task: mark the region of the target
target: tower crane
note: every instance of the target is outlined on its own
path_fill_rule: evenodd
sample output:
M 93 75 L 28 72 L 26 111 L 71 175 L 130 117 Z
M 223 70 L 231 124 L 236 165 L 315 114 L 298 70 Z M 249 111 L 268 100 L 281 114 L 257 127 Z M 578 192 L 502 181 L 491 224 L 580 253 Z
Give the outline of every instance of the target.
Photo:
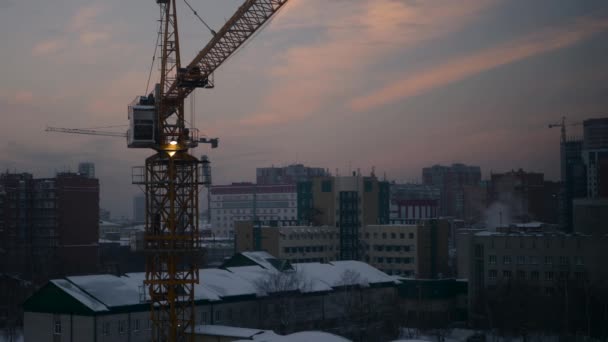
M 566 121 L 566 117 L 562 117 L 562 119 L 560 123 L 553 123 L 548 125 L 548 128 L 553 128 L 560 127 L 561 129 L 561 142 L 562 144 L 566 142 L 566 137 L 567 139 L 566 132 L 566 125 L 567 127 Z M 577 122 L 569 124 L 569 126 L 577 126 L 582 124 L 582 122 Z
M 146 219 L 144 239 L 144 249 L 146 253 L 146 273 L 144 282 L 150 299 L 153 341 L 178 341 L 193 340 L 195 318 L 194 301 L 194 285 L 199 282 L 197 259 L 200 248 L 198 236 L 198 186 L 208 183 L 202 170 L 202 162 L 188 152 L 199 141 L 197 130 L 187 126 L 184 117 L 184 100 L 197 88 L 213 88 L 212 76 L 214 71 L 286 4 L 288 0 L 246 0 L 218 32 L 213 31 L 213 37 L 189 64 L 183 65 L 181 61 L 176 0 L 155 0 L 160 7 L 161 44 L 160 80 L 151 94 L 137 97 L 129 107 L 130 127 L 127 136 L 128 148 L 152 148 L 155 153 L 146 159 L 145 166 L 136 168 L 133 183 L 144 187 L 146 200 Z M 217 140 L 208 142 L 217 145 Z

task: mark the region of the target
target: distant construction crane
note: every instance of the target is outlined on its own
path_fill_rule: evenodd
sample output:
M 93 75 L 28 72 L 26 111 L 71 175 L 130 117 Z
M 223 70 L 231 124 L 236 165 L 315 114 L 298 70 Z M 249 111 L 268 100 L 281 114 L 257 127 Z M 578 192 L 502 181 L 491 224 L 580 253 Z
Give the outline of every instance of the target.
M 566 123 L 566 117 L 562 117 L 561 123 L 553 123 L 548 125 L 548 128 L 553 128 L 560 127 L 561 129 L 561 143 L 565 143 L 567 138 L 566 133 L 566 126 L 577 126 L 582 124 L 582 122 L 578 122 L 572 123 L 568 125 Z

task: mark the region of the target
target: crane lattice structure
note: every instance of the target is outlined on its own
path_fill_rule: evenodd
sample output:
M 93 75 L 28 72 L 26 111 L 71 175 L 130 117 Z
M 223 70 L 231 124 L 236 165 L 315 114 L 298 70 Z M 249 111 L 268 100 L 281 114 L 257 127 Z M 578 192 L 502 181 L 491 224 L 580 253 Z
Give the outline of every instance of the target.
M 199 281 L 197 260 L 200 252 L 198 218 L 198 187 L 207 183 L 201 172 L 201 161 L 187 152 L 199 142 L 196 129 L 186 127 L 184 116 L 184 100 L 197 88 L 213 88 L 212 74 L 221 65 L 278 11 L 289 0 L 246 0 L 210 41 L 187 66 L 183 67 L 181 61 L 176 0 L 156 0 L 161 10 L 161 68 L 160 82 L 156 85 L 154 93 L 139 99 L 138 108 L 153 106 L 155 118 L 153 143 L 146 146 L 129 146 L 153 148 L 157 153 L 146 159 L 145 166 L 135 169 L 133 183 L 144 187 L 146 198 L 146 226 L 144 235 L 146 256 L 146 274 L 145 283 L 151 303 L 151 319 L 153 323 L 152 341 L 178 341 L 193 340 L 195 318 L 194 301 L 194 287 Z M 135 139 L 139 133 L 135 130 L 128 133 Z

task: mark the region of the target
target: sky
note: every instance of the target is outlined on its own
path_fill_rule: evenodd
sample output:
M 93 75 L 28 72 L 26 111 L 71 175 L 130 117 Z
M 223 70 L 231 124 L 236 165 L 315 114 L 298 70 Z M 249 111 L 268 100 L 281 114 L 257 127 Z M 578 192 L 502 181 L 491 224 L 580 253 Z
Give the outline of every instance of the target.
M 518 169 L 544 173 L 547 180 L 559 180 L 559 130 L 546 127 L 565 116 L 571 124 L 590 118 L 607 116 L 608 85 L 608 2 L 601 0 L 291 0 L 266 27 L 215 72 L 215 89 L 196 90 L 194 124 L 207 136 L 220 138 L 219 149 L 197 148 L 191 154 L 211 156 L 214 184 L 254 180 L 256 167 L 289 165 L 298 162 L 344 174 L 359 168 L 366 175 L 374 167 L 377 173 L 398 181 L 420 181 L 422 167 L 457 162 L 480 166 L 484 175 Z M 131 184 L 132 167 L 142 165 L 153 150 L 128 149 L 123 138 L 43 132 L 46 126 L 126 131 L 127 117 L 127 106 L 136 96 L 144 95 L 154 50 L 159 12 L 155 1 L 83 0 L 0 0 L 0 110 L 3 119 L 0 125 L 0 169 L 50 177 L 60 171 L 76 170 L 80 161 L 94 162 L 101 187 L 101 206 L 111 211 L 113 217 L 132 216 L 132 198 L 142 190 Z M 178 4 L 182 58 L 187 63 L 212 36 L 180 0 Z M 190 4 L 217 31 L 239 6 L 243 0 L 189 0 Z M 568 135 L 581 136 L 580 126 L 568 126 Z M 152 83 L 159 78 L 153 67 Z

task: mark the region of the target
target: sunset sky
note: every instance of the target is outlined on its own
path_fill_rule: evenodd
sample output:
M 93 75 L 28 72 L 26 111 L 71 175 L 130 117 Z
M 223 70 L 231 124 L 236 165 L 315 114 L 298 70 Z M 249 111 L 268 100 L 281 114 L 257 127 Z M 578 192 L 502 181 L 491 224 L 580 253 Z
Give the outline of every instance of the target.
M 215 73 L 215 89 L 196 91 L 196 126 L 209 137 L 220 137 L 220 149 L 197 148 L 193 155 L 210 154 L 215 184 L 254 180 L 256 167 L 302 163 L 345 173 L 354 168 L 368 174 L 373 165 L 378 173 L 399 181 L 420 181 L 422 166 L 459 162 L 481 166 L 484 176 L 517 168 L 545 173 L 547 179 L 559 179 L 559 130 L 546 127 L 566 115 L 569 122 L 608 115 L 608 1 L 506 0 L 291 0 L 274 20 Z M 101 184 L 101 206 L 112 211 L 113 217 L 132 214 L 131 198 L 141 190 L 131 184 L 131 167 L 141 165 L 152 151 L 127 149 L 122 138 L 45 133 L 45 125 L 75 128 L 127 125 L 127 105 L 138 95 L 144 95 L 156 37 L 159 10 L 154 0 L 58 0 L 54 1 L 0 0 L 0 110 L 3 119 L 0 125 L 0 169 L 33 173 L 37 177 L 51 177 L 58 171 L 75 170 L 79 161 L 94 161 Z M 180 0 L 182 60 L 188 62 L 212 37 Z M 189 0 L 203 18 L 218 30 L 243 0 Z M 568 127 L 572 135 L 580 135 L 580 126 Z M 103 129 L 125 131 L 126 126 Z

